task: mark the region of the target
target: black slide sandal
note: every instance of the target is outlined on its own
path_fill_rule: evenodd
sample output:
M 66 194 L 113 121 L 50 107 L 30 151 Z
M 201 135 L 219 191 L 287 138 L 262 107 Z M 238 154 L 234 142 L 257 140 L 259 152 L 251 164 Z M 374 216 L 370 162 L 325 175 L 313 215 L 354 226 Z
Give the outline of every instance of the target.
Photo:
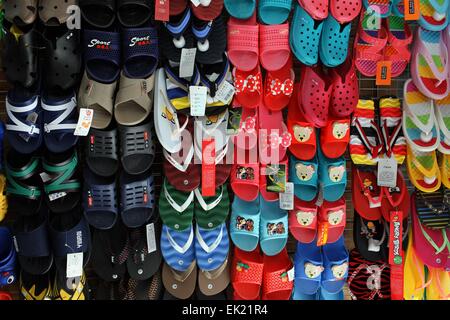
M 86 161 L 88 166 L 95 174 L 106 177 L 114 175 L 117 171 L 119 166 L 118 151 L 117 130 L 113 129 L 108 131 L 95 129 L 91 129 L 86 141 L 86 151 L 85 153 L 87 157 Z
M 117 3 L 118 19 L 123 27 L 130 28 L 139 27 L 143 25 L 151 19 L 154 15 L 154 5 L 153 1 L 143 0 L 118 0 Z
M 115 11 L 116 11 L 116 0 L 80 0 L 79 3 L 81 10 L 83 18 L 91 25 L 98 28 L 107 28 L 113 25 L 116 17 Z

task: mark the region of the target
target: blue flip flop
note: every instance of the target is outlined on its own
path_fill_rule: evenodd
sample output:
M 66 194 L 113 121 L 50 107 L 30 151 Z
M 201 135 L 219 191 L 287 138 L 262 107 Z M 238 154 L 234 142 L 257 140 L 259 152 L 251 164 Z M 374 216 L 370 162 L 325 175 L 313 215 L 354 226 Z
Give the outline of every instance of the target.
M 319 49 L 320 58 L 323 64 L 328 67 L 336 67 L 344 63 L 348 55 L 348 51 L 350 35 L 352 25 L 351 23 L 343 24 L 341 25 L 330 13 L 325 21 L 324 20 Z
M 322 274 L 321 285 L 323 289 L 327 292 L 331 294 L 335 294 L 341 291 L 346 281 L 348 275 L 349 259 L 349 255 L 348 251 L 345 246 L 344 237 L 342 236 L 339 240 L 333 243 L 327 244 L 322 247 L 324 271 Z
M 297 2 L 295 5 L 294 14 L 291 26 L 290 35 L 290 43 L 292 51 L 298 60 L 304 64 L 310 66 L 316 65 L 319 57 L 319 47 L 320 39 L 323 27 L 323 22 L 314 20 Z
M 292 0 L 260 0 L 258 6 L 258 14 L 260 19 L 264 24 L 273 25 L 277 24 L 281 24 L 286 21 L 289 17 L 292 6 Z
M 321 275 L 324 269 L 323 264 L 323 258 L 321 252 L 321 248 L 317 246 L 315 240 L 311 243 L 307 244 L 297 242 L 297 248 L 294 259 L 295 269 L 295 279 L 294 285 L 297 296 L 300 294 L 313 295 L 317 293 L 320 287 L 321 279 Z
M 319 299 L 317 300 L 330 301 L 339 301 L 344 300 L 344 294 L 343 290 L 340 291 L 336 293 L 330 293 L 325 290 L 322 287 L 319 291 Z
M 77 144 L 79 137 L 74 135 L 78 120 L 77 103 L 75 93 L 72 93 L 65 97 L 53 97 L 49 94 L 43 95 L 41 104 L 44 111 L 44 141 L 45 145 L 51 152 L 58 153 L 65 152 Z
M 229 14 L 233 17 L 239 19 L 249 19 L 253 14 L 256 8 L 256 0 L 224 0 L 224 5 Z
M 322 187 L 324 200 L 331 202 L 337 201 L 344 195 L 346 187 L 347 181 L 346 163 L 344 156 L 336 159 L 331 159 L 326 157 L 318 147 L 319 171 L 319 179 Z
M 230 221 L 230 236 L 235 246 L 244 251 L 250 252 L 256 249 L 259 243 L 260 231 L 260 196 L 255 199 L 254 201 L 250 202 L 245 201 L 236 196 L 235 195 L 232 205 L 232 209 Z
M 217 269 L 222 266 L 228 257 L 229 249 L 229 238 L 226 223 L 223 224 L 213 229 L 204 229 L 198 226 L 197 227 L 195 233 L 195 253 L 199 269 L 205 271 L 212 271 Z
M 163 257 L 165 261 L 171 268 L 181 272 L 188 270 L 188 269 L 196 258 L 195 254 L 194 237 L 194 231 L 193 226 L 180 232 L 181 231 L 175 231 L 164 225 L 163 225 L 162 229 L 160 246 Z
M 260 227 L 260 243 L 261 249 L 265 255 L 270 256 L 276 255 L 284 249 L 287 243 L 288 235 L 288 212 L 280 208 L 278 201 L 272 202 L 268 202 L 260 195 L 261 220 Z
M 306 161 L 299 160 L 294 157 L 290 157 L 289 166 L 289 181 L 294 182 L 294 193 L 296 197 L 304 201 L 312 201 L 317 195 L 319 189 L 318 186 L 318 163 L 316 155 L 312 160 Z
M 13 239 L 10 230 L 6 227 L 0 227 L 0 287 L 12 284 L 16 278 L 15 272 L 16 262 L 16 251 L 14 250 Z

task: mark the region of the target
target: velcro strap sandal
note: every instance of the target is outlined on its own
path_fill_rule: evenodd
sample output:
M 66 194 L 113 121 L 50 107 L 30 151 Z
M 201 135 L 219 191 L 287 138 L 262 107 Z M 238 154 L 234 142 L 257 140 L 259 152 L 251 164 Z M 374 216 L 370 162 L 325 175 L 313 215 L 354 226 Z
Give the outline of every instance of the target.
M 85 145 L 86 147 L 86 161 L 89 168 L 96 174 L 102 176 L 110 176 L 115 174 L 119 166 L 117 129 L 114 129 L 107 131 L 91 129 Z

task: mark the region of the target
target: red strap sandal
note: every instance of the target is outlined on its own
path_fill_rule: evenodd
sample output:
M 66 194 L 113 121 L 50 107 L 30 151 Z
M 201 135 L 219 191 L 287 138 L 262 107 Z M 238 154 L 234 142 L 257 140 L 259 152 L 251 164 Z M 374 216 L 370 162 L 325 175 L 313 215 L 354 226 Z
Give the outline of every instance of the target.
M 263 270 L 264 266 L 263 262 L 263 258 L 260 252 L 259 248 L 251 252 L 246 252 L 235 247 L 233 260 L 232 262 L 231 279 L 232 285 L 236 295 L 244 300 L 255 300 L 259 297 L 263 280 Z
M 383 20 L 384 27 L 386 28 L 388 36 L 388 41 L 384 52 L 385 60 L 392 62 L 391 73 L 391 77 L 398 77 L 404 72 L 409 63 L 411 56 L 411 52 L 409 48 L 413 38 L 411 29 L 408 23 L 406 23 L 402 17 L 392 16 Z
M 256 68 L 250 71 L 244 71 L 234 68 L 233 73 L 234 83 L 236 91 L 235 98 L 237 103 L 241 106 L 247 108 L 255 108 L 259 105 L 261 101 L 262 89 L 262 76 L 259 64 Z
M 343 119 L 329 119 L 327 124 L 320 132 L 320 137 L 321 149 L 326 157 L 331 158 L 337 158 L 342 156 L 346 152 L 350 139 L 350 118 L 348 117 Z
M 278 254 L 274 256 L 264 256 L 263 292 L 262 300 L 289 300 L 291 296 L 293 288 L 293 279 L 289 280 L 288 272 L 292 269 L 293 265 L 289 257 L 286 248 Z
M 274 111 L 278 111 L 284 108 L 288 105 L 294 90 L 295 73 L 294 72 L 291 58 L 289 58 L 287 62 L 280 70 L 274 71 L 269 71 L 266 76 L 265 83 L 264 104 L 270 109 Z

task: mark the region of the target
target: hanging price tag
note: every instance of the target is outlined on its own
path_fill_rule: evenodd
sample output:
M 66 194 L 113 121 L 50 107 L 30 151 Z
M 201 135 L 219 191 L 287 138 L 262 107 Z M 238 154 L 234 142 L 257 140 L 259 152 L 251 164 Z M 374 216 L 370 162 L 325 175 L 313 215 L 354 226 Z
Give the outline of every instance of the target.
M 320 222 L 319 225 L 317 237 L 317 246 L 322 246 L 326 244 L 328 240 L 328 232 L 329 224 L 326 220 L 326 222 Z
M 155 0 L 155 20 L 162 21 L 169 21 L 170 15 L 170 4 L 169 0 Z
M 280 203 L 280 208 L 284 210 L 293 210 L 294 208 L 294 184 L 291 182 L 287 182 L 285 186 L 285 191 L 284 193 L 280 193 L 279 199 Z
M 377 182 L 378 186 L 394 188 L 397 186 L 397 169 L 398 165 L 396 159 L 392 157 L 390 158 L 380 158 L 378 161 L 378 165 Z
M 216 165 L 215 160 L 216 158 L 215 141 L 214 139 L 207 139 L 202 141 L 202 197 L 215 196 L 216 184 L 215 185 L 216 178 Z
M 148 252 L 149 254 L 156 251 L 157 249 L 156 243 L 155 230 L 154 223 L 151 223 L 146 226 L 147 244 Z
M 192 76 L 194 72 L 195 62 L 196 52 L 196 48 L 189 49 L 183 48 L 181 54 L 179 72 L 179 77 L 183 78 L 187 78 L 192 77 Z
M 77 253 L 67 254 L 66 275 L 67 278 L 70 278 L 81 277 L 83 273 L 83 252 L 79 252 L 81 253 Z
M 419 0 L 404 0 L 404 19 L 407 21 L 414 21 L 419 20 L 420 16 L 420 4 Z
M 94 110 L 92 109 L 80 108 L 79 111 L 79 116 L 75 131 L 74 130 L 74 135 L 77 136 L 87 136 L 90 130 L 92 123 L 94 115 Z
M 229 105 L 231 102 L 235 93 L 235 89 L 233 85 L 227 81 L 224 81 L 216 93 L 215 97 L 220 101 L 225 104 Z
M 190 110 L 191 116 L 204 116 L 205 114 L 207 98 L 207 88 L 202 86 L 190 86 L 189 89 L 190 105 Z
M 376 85 L 379 86 L 390 86 L 392 82 L 391 71 L 392 66 L 392 62 L 390 61 L 381 61 L 377 63 L 376 81 Z

